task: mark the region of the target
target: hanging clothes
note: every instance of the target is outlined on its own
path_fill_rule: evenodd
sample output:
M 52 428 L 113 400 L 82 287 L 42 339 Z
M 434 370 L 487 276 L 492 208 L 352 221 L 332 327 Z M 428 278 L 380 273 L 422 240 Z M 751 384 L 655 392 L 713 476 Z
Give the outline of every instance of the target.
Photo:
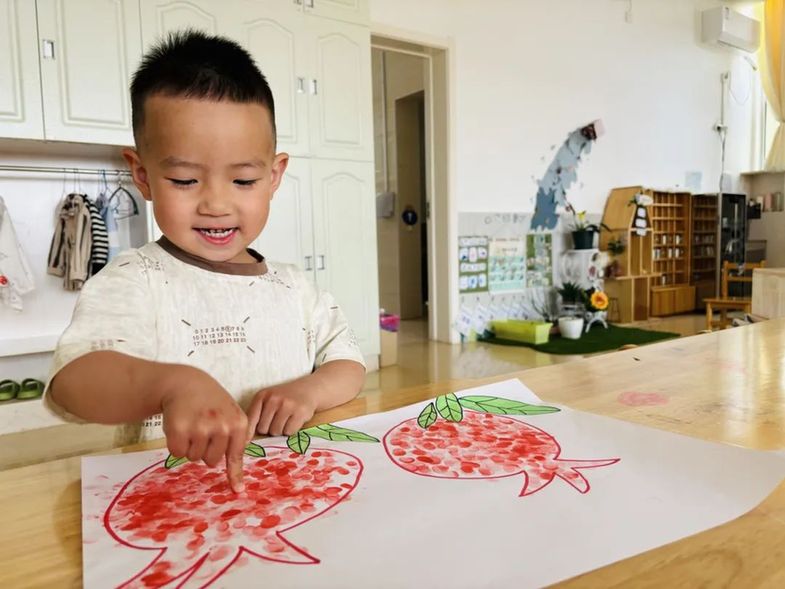
M 32 273 L 20 244 L 17 239 L 16 233 L 13 224 L 2 197 L 0 197 L 0 302 L 18 311 L 23 310 L 22 296 L 34 290 L 34 282 Z
M 107 230 L 105 223 L 97 207 L 86 195 L 82 194 L 82 198 L 89 211 L 91 222 L 90 226 L 91 236 L 91 252 L 89 272 L 90 276 L 94 275 L 102 269 L 108 262 L 109 244 Z
M 121 250 L 117 220 L 114 212 L 108 201 L 105 192 L 102 192 L 96 200 L 96 205 L 104 222 L 107 234 L 108 242 L 108 249 L 107 262 L 110 261 L 119 254 Z
M 83 199 L 83 195 L 73 193 L 66 196 L 58 209 L 55 232 L 52 241 L 49 254 L 47 273 L 64 278 L 64 289 L 72 291 L 80 289 L 89 276 L 91 251 L 92 244 L 90 211 Z

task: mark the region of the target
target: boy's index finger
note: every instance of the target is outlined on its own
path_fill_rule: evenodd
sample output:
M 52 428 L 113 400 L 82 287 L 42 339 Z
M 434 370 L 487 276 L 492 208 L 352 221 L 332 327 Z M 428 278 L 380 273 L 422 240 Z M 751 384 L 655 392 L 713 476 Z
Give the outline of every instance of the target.
M 239 436 L 234 436 L 231 440 L 226 455 L 226 469 L 229 485 L 235 493 L 240 493 L 244 491 L 245 487 L 243 481 L 243 454 L 245 446 L 244 440 Z

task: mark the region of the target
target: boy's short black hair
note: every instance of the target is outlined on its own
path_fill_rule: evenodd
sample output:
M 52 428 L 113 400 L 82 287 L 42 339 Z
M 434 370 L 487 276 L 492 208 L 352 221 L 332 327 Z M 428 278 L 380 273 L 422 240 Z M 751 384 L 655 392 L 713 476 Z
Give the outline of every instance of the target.
M 200 31 L 186 30 L 172 33 L 146 53 L 133 77 L 131 88 L 132 120 L 134 136 L 139 146 L 139 135 L 144 123 L 144 102 L 150 96 L 157 94 L 219 101 L 226 100 L 242 103 L 257 103 L 266 107 L 270 112 L 274 143 L 276 133 L 273 95 L 265 77 L 258 68 L 250 54 L 238 44 L 224 37 L 208 35 Z

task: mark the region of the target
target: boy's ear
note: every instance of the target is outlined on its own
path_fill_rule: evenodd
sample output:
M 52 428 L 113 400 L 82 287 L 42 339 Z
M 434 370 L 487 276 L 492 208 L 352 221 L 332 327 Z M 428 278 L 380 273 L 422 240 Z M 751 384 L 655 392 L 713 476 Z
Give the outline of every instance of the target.
M 272 166 L 271 188 L 272 188 L 271 198 L 273 197 L 275 192 L 279 187 L 288 164 L 289 158 L 289 154 L 281 152 L 275 155 Z
M 152 200 L 148 176 L 146 171 L 136 150 L 129 148 L 122 149 L 122 155 L 129 167 L 132 175 L 133 182 L 142 195 L 145 200 L 150 201 Z

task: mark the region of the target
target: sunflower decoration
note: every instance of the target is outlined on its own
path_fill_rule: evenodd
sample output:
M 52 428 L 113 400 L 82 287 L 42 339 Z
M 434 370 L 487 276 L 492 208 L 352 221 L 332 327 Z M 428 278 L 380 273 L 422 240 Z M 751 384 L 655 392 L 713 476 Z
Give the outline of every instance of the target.
M 607 310 L 609 303 L 609 299 L 607 295 L 604 291 L 597 289 L 590 289 L 586 294 L 587 307 L 589 311 L 596 312 Z

